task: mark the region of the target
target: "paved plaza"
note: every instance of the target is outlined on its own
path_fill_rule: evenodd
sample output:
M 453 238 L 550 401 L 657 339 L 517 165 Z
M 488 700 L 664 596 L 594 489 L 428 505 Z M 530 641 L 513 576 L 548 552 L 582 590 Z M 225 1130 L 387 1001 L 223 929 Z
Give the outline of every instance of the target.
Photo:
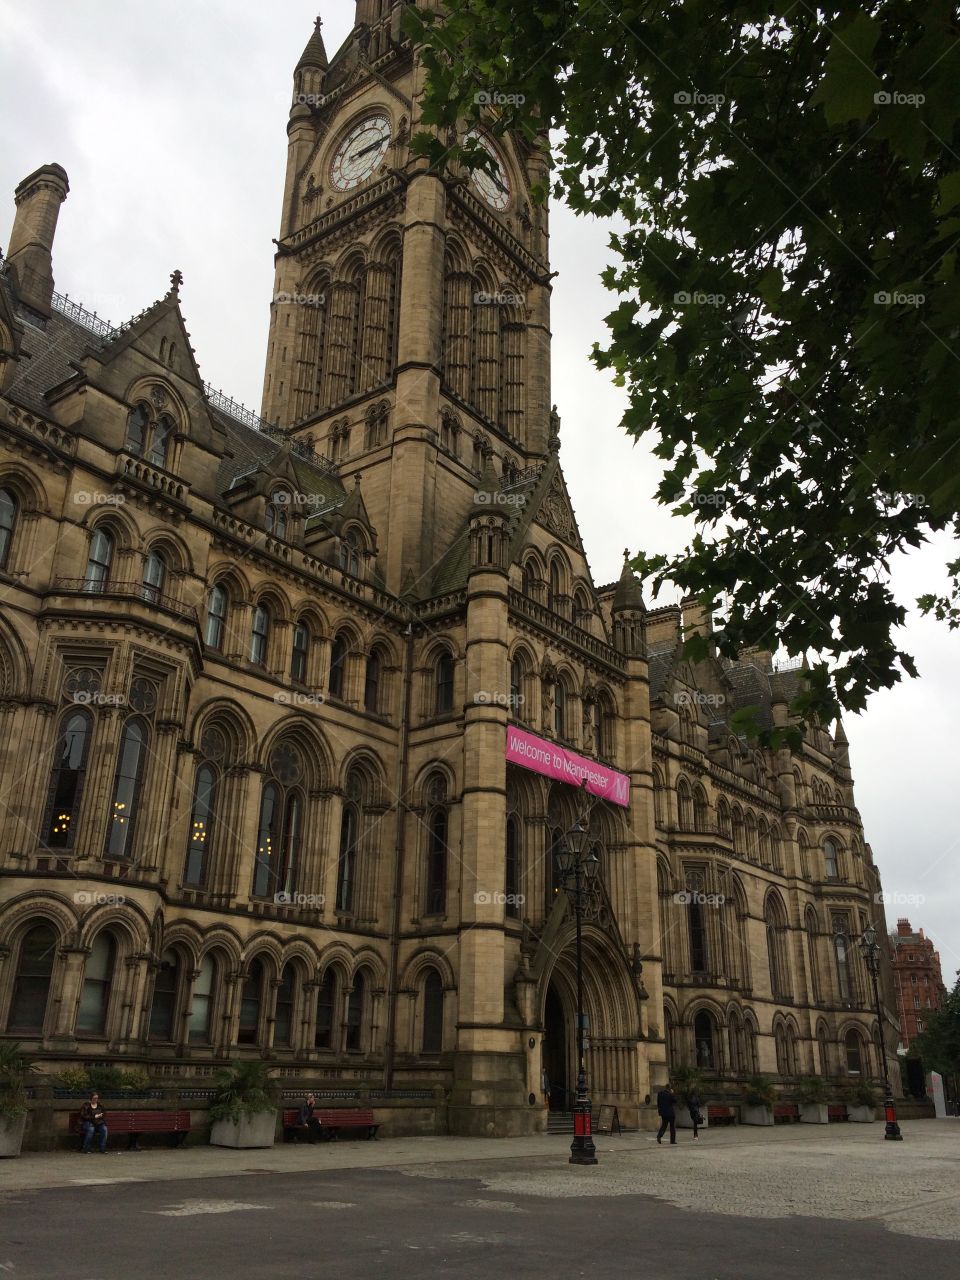
M 928 1280 L 955 1280 L 960 1233 L 960 1121 L 908 1121 L 903 1144 L 884 1142 L 882 1125 L 712 1130 L 697 1144 L 683 1131 L 676 1148 L 659 1147 L 650 1133 L 598 1138 L 599 1167 L 581 1170 L 567 1164 L 567 1138 L 496 1140 L 413 1138 L 237 1152 L 199 1146 L 180 1151 L 32 1154 L 0 1164 L 0 1275 L 26 1280 L 133 1280 L 315 1276 L 360 1277 L 637 1276 L 650 1280 L 766 1280 L 901 1277 L 906 1267 Z

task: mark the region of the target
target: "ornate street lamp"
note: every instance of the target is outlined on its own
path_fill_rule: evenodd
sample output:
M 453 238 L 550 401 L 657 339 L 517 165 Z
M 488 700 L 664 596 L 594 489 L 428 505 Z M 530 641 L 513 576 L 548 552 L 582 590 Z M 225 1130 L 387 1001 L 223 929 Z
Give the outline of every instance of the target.
M 582 818 L 578 818 L 561 843 L 557 856 L 558 866 L 564 887 L 573 905 L 576 925 L 577 1039 L 578 1072 L 576 1096 L 574 1103 L 574 1134 L 569 1162 L 582 1165 L 597 1165 L 598 1161 L 592 1135 L 592 1106 L 587 1089 L 584 1047 L 585 1018 L 583 1004 L 582 923 L 585 901 L 593 892 L 593 887 L 600 864 L 594 852 L 586 852 L 589 839 L 589 832 Z
M 897 1111 L 889 1076 L 883 1032 L 883 1015 L 879 985 L 879 979 L 882 954 L 875 927 L 871 924 L 863 933 L 858 942 L 872 980 L 875 1009 L 877 1016 L 881 1058 L 885 1089 L 884 1103 L 886 1124 L 885 1140 L 902 1140 L 902 1134 L 897 1119 Z

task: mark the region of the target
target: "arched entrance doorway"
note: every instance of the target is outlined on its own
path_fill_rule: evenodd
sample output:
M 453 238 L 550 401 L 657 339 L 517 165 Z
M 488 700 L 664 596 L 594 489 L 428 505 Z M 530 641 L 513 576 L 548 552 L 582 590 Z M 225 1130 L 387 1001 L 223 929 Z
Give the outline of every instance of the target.
M 542 1053 L 543 1068 L 547 1075 L 550 1085 L 550 1111 L 570 1111 L 572 1096 L 569 1085 L 571 1078 L 571 1043 L 572 1019 L 568 1019 L 562 998 L 555 983 L 551 981 L 546 994 L 544 1013 L 544 1035 Z

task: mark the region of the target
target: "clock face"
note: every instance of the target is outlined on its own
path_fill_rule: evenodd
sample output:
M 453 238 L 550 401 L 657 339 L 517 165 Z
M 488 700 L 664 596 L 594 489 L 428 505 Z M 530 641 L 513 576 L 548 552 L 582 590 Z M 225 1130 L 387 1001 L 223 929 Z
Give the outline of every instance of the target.
M 499 212 L 505 211 L 509 205 L 511 193 L 509 175 L 500 153 L 492 141 L 482 134 L 475 130 L 466 135 L 465 142 L 479 142 L 487 152 L 493 161 L 493 171 L 475 170 L 471 176 L 471 183 L 484 201 L 492 208 Z
M 331 183 L 337 191 L 348 191 L 354 189 L 376 172 L 385 157 L 391 141 L 391 128 L 389 118 L 383 114 L 376 114 L 361 121 L 346 135 L 337 147 L 331 166 Z

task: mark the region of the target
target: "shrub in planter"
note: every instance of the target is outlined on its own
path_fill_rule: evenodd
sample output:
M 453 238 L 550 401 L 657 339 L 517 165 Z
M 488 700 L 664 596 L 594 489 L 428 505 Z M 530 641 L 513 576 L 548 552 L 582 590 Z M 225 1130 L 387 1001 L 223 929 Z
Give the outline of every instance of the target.
M 90 1074 L 84 1067 L 66 1067 L 54 1076 L 54 1087 L 60 1090 L 88 1094 L 91 1090 Z
M 27 1114 L 26 1097 L 26 1078 L 36 1070 L 33 1063 L 22 1051 L 19 1043 L 9 1042 L 0 1045 L 0 1158 L 16 1158 L 20 1153 Z
M 802 1077 L 798 1083 L 797 1091 L 799 1100 L 799 1116 L 801 1123 L 812 1123 L 825 1124 L 829 1122 L 828 1105 L 829 1092 L 825 1081 L 820 1077 Z
M 755 1076 L 748 1081 L 742 1090 L 741 1120 L 743 1124 L 760 1125 L 773 1125 L 774 1121 L 772 1109 L 776 1094 L 771 1082 L 761 1076 Z
M 874 1121 L 878 1100 L 876 1091 L 870 1082 L 863 1080 L 859 1080 L 852 1090 L 851 1099 L 848 1103 L 848 1118 L 851 1123 L 868 1123 Z
M 261 1061 L 252 1060 L 235 1063 L 219 1072 L 215 1078 L 217 1094 L 210 1109 L 211 1128 L 210 1145 L 247 1149 L 273 1146 L 277 1119 L 275 1107 L 268 1094 L 269 1067 Z

